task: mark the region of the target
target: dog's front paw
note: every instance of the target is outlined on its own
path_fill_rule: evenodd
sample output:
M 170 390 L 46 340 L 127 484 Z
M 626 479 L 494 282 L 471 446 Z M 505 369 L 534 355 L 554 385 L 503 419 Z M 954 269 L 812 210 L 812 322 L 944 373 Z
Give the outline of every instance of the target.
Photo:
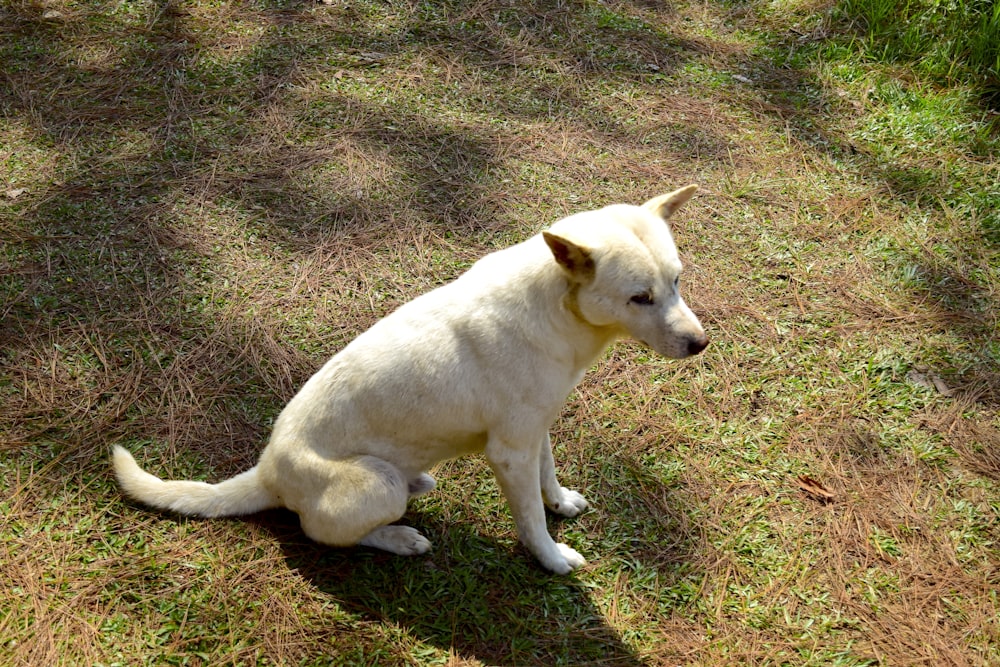
M 573 570 L 586 564 L 586 560 L 574 549 L 563 543 L 556 543 L 556 547 L 559 553 L 560 558 L 558 562 L 552 564 L 552 566 L 547 566 L 551 571 L 557 574 L 567 574 Z
M 579 492 L 562 487 L 560 497 L 552 502 L 548 503 L 548 507 L 553 511 L 566 517 L 575 517 L 582 511 L 588 507 L 588 502 Z
M 556 574 L 564 575 L 585 564 L 586 560 L 576 551 L 564 543 L 553 543 L 556 548 L 556 552 L 547 554 L 544 557 L 539 553 L 539 559 L 544 567 L 550 571 Z

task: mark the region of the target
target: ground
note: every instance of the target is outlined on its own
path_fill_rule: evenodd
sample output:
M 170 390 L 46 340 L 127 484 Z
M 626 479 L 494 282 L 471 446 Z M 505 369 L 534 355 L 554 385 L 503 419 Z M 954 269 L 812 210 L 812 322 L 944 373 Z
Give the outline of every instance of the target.
M 501 0 L 276 2 L 11 0 L 0 6 L 0 619 L 0 662 L 13 665 L 734 665 L 976 665 L 1000 662 L 1000 338 L 1000 198 L 996 107 L 987 81 L 926 68 L 869 28 L 852 2 Z M 590 561 L 568 578 L 549 575 L 517 543 L 512 521 L 485 463 L 476 456 L 437 468 L 438 490 L 414 501 L 404 521 L 421 529 L 436 545 L 427 557 L 402 558 L 366 549 L 333 549 L 310 543 L 288 511 L 210 522 L 157 513 L 122 499 L 109 470 L 109 447 L 120 443 L 162 477 L 221 480 L 254 464 L 279 410 L 324 359 L 400 303 L 456 276 L 482 254 L 533 235 L 563 215 L 612 203 L 642 201 L 691 182 L 702 188 L 672 223 L 685 266 L 682 291 L 713 339 L 703 356 L 679 362 L 659 359 L 633 341 L 619 343 L 587 376 L 552 429 L 562 483 L 585 492 L 593 507 L 575 520 L 550 519 L 550 529 Z

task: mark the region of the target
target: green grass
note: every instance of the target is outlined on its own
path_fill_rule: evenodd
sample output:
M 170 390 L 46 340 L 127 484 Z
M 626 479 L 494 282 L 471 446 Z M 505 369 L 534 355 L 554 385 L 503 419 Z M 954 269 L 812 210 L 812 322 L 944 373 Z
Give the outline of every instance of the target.
M 870 59 L 879 62 L 911 62 L 917 72 L 945 81 L 958 81 L 984 87 L 993 98 L 1000 89 L 1000 4 L 990 0 L 953 0 L 946 2 L 871 0 L 846 0 L 837 4 L 845 18 L 855 22 L 859 28 L 860 46 Z
M 767 2 L 648 3 L 382 2 L 63 2 L 8 2 L 0 12 L 0 513 L 0 663 L 16 665 L 328 665 L 989 664 L 1000 661 L 996 572 L 1000 559 L 1000 343 L 1000 198 L 995 117 L 996 11 L 991 3 Z M 626 342 L 609 351 L 571 398 L 552 432 L 560 478 L 589 497 L 593 508 L 573 521 L 550 519 L 550 529 L 591 561 L 571 577 L 551 577 L 518 545 L 510 516 L 485 462 L 475 457 L 438 467 L 439 489 L 415 502 L 404 519 L 436 544 L 429 556 L 406 560 L 366 549 L 333 550 L 308 541 L 289 512 L 205 522 L 152 512 L 123 500 L 110 474 L 108 447 L 118 442 L 162 476 L 218 480 L 252 466 L 281 407 L 327 356 L 405 300 L 453 278 L 484 253 L 522 239 L 567 213 L 619 201 L 637 202 L 690 181 L 703 188 L 673 225 L 686 264 L 685 293 L 714 340 L 704 356 L 678 364 Z M 817 479 L 837 496 L 824 505 L 798 488 L 800 474 Z

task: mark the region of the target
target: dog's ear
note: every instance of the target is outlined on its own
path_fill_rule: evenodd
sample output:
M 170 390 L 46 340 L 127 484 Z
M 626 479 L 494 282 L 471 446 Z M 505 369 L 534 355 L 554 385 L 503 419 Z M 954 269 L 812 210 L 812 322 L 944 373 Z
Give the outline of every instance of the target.
M 699 186 L 692 184 L 679 189 L 673 192 L 652 199 L 645 203 L 643 207 L 653 212 L 663 219 L 666 220 L 682 205 L 690 199 Z
M 592 278 L 595 272 L 595 263 L 589 250 L 551 232 L 543 231 L 542 235 L 558 264 L 572 276 L 581 281 L 586 281 Z

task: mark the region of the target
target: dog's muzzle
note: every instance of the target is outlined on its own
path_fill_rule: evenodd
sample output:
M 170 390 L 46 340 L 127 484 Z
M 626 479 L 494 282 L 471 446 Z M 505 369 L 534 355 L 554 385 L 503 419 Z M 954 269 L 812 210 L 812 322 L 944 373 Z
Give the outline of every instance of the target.
M 699 354 L 709 345 L 709 338 L 704 333 L 699 336 L 688 340 L 688 355 L 693 356 Z

